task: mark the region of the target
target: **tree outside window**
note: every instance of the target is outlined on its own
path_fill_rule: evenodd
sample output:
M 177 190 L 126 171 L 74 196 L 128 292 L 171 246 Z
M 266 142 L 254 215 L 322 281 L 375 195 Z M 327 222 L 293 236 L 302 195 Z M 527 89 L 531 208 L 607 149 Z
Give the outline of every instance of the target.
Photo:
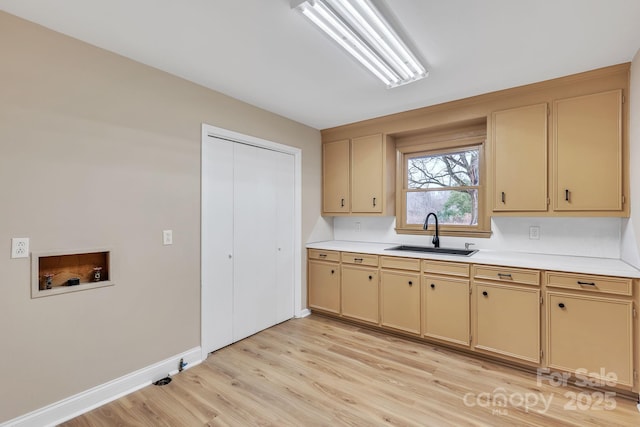
M 478 224 L 480 175 L 479 170 L 479 163 L 480 147 L 471 147 L 467 149 L 435 154 L 418 153 L 405 157 L 407 170 L 405 190 L 406 194 L 406 224 L 422 224 L 427 214 L 434 211 L 443 225 L 450 225 L 476 226 Z

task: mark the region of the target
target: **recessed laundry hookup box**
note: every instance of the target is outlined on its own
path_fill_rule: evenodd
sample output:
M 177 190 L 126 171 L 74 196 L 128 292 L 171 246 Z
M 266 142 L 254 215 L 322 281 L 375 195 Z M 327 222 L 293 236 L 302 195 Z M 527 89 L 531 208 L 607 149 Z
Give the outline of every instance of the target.
M 41 253 L 32 253 L 31 261 L 32 265 L 32 298 L 47 296 L 113 285 L 111 258 L 111 249 L 95 249 L 91 250 L 65 251 Z

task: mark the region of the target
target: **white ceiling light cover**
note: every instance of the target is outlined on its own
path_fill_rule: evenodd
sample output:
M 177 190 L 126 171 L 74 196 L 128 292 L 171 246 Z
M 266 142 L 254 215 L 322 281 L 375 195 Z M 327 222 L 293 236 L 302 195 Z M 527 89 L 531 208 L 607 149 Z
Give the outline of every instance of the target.
M 426 77 L 428 73 L 425 68 L 408 48 L 382 15 L 369 0 L 292 0 L 292 7 L 297 9 L 306 17 L 328 35 L 390 88 L 409 83 Z

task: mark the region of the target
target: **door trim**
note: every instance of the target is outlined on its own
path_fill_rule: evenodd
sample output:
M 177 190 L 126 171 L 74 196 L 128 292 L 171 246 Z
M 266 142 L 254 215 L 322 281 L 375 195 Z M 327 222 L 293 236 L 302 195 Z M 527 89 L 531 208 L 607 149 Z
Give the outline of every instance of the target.
M 294 246 L 293 250 L 294 258 L 294 317 L 305 317 L 309 313 L 302 309 L 302 206 L 302 149 L 236 132 L 203 123 L 201 137 L 201 178 L 202 176 L 202 147 L 210 137 L 218 138 L 284 153 L 293 156 L 294 160 Z M 204 346 L 206 326 L 203 315 L 205 311 L 204 301 L 201 297 L 201 338 L 202 360 L 206 359 L 208 353 Z M 202 258 L 200 268 L 201 292 L 204 285 L 202 274 Z M 201 195 L 201 230 L 202 228 L 202 193 Z M 201 234 L 201 254 L 202 250 L 203 239 Z

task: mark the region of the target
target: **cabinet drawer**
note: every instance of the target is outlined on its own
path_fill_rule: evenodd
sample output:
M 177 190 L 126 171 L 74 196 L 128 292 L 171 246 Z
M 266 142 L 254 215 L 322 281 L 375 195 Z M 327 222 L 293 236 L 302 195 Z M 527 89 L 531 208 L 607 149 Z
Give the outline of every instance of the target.
M 308 259 L 314 259 L 339 262 L 340 260 L 340 253 L 336 251 L 332 251 L 313 249 L 308 249 Z
M 345 263 L 362 265 L 373 266 L 378 266 L 378 257 L 377 255 L 358 253 L 342 252 L 341 257 L 342 262 Z
M 386 268 L 407 270 L 418 271 L 420 270 L 420 259 L 406 258 L 396 257 L 382 256 L 380 259 L 381 267 Z
M 440 274 L 464 277 L 469 277 L 470 265 L 465 263 L 459 263 L 442 261 L 424 260 L 422 262 L 422 267 L 425 274 Z
M 546 285 L 549 287 L 554 287 L 570 289 L 586 290 L 603 293 L 623 295 L 632 295 L 632 279 L 626 278 L 608 277 L 556 272 L 546 272 Z
M 474 279 L 482 279 L 503 282 L 526 284 L 539 286 L 540 282 L 540 272 L 536 270 L 532 270 L 513 268 L 473 265 L 473 275 Z

